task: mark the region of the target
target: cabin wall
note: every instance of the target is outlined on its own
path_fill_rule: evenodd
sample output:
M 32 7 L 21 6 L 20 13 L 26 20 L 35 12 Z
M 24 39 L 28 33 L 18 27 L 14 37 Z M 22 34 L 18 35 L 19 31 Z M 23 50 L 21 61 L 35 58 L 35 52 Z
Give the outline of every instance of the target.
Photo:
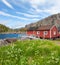
M 31 35 L 36 36 L 36 31 L 27 31 L 27 35 L 30 36 Z
M 41 38 L 50 38 L 50 31 L 47 31 L 47 34 L 44 34 L 45 31 L 39 31 L 40 33 L 36 35 Z M 37 32 L 38 32 L 38 31 L 37 31 Z
M 45 35 L 44 34 L 45 38 L 50 38 L 50 31 L 51 30 L 47 31 L 47 35 Z
M 33 34 L 35 37 L 37 33 L 35 32 L 37 31 L 33 31 Z
M 56 38 L 58 35 L 58 30 L 55 25 L 51 30 L 51 38 Z
M 33 31 L 27 31 L 27 35 L 29 36 L 33 34 Z

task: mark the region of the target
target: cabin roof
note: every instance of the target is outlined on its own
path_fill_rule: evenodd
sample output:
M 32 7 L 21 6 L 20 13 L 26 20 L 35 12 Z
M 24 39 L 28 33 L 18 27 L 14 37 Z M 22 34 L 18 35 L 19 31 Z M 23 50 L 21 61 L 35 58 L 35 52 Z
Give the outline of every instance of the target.
M 31 27 L 26 31 L 30 31 L 37 30 L 38 27 Z
M 43 30 L 47 31 L 51 29 L 53 25 L 43 25 L 38 28 L 39 27 L 31 27 L 26 31 L 38 31 L 36 30 L 45 31 Z
M 53 25 L 44 25 L 46 26 L 42 26 L 37 29 L 38 30 L 50 30 L 52 26 Z

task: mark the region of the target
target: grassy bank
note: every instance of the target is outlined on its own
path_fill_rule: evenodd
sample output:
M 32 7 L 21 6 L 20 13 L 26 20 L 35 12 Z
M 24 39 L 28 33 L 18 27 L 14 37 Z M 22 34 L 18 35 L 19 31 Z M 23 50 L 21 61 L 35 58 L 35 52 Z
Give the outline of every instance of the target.
M 14 43 L 16 44 L 12 44 L 8 46 L 2 47 L 0 49 L 0 65 L 60 65 L 60 61 L 59 63 L 60 59 L 60 46 L 59 46 L 55 44 L 51 41 L 44 40 L 46 41 L 42 40 L 27 40 L 25 41 L 18 41 Z

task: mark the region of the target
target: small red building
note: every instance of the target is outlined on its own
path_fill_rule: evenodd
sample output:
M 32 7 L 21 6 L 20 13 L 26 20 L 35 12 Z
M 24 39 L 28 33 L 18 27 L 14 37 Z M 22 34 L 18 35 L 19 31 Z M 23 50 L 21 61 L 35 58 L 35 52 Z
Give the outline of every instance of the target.
M 51 26 L 53 25 L 44 25 L 46 26 L 41 26 L 37 29 L 30 28 L 32 29 L 27 30 L 27 35 L 33 35 L 40 38 L 47 38 L 47 39 L 51 38 L 55 38 L 59 36 L 60 34 L 58 31 L 58 29 L 55 25 Z

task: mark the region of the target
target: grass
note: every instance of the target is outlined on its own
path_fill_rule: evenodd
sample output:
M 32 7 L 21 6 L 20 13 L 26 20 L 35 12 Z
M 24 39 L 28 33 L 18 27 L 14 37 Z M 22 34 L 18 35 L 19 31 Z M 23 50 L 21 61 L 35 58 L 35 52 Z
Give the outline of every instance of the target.
M 52 41 L 44 40 L 26 40 L 24 41 L 18 41 L 13 44 L 12 44 L 8 46 L 6 46 L 0 47 L 0 65 L 60 65 L 60 46 L 58 46 L 58 45 L 53 43 Z

